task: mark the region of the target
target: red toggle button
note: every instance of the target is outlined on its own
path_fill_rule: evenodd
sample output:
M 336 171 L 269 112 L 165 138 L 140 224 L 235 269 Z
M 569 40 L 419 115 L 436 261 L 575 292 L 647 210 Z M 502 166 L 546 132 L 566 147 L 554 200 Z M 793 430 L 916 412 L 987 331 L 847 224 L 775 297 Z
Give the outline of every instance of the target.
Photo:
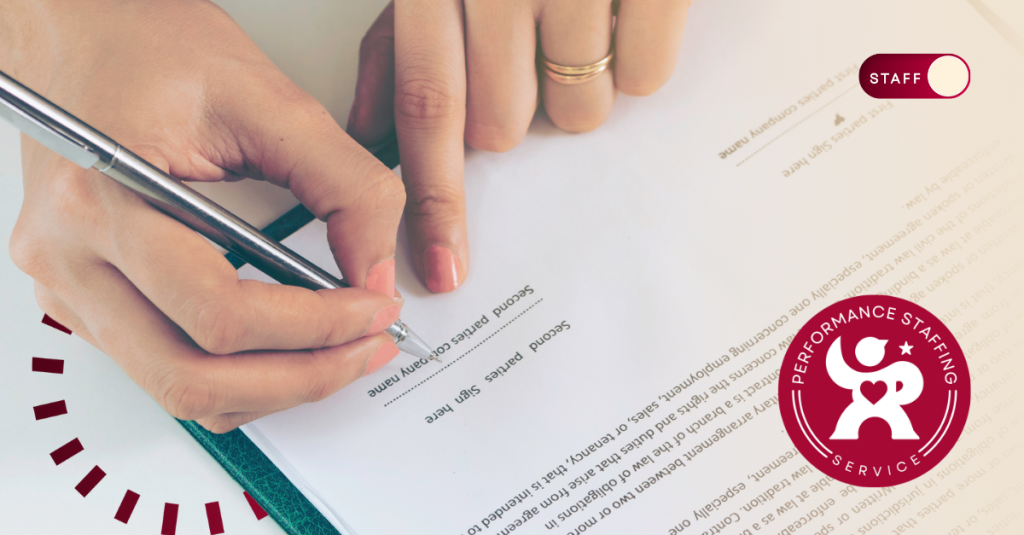
M 864 61 L 859 72 L 859 78 L 862 89 L 873 98 L 916 99 L 954 98 L 964 93 L 970 83 L 970 69 L 962 58 L 953 54 L 877 54 Z

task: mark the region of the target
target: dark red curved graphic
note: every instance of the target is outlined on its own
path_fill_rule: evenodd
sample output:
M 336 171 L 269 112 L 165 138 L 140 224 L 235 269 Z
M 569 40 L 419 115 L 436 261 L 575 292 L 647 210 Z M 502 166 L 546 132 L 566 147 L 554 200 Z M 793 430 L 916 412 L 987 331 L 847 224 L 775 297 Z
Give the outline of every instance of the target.
M 129 522 L 140 499 L 140 494 L 127 489 L 114 515 L 114 519 L 124 524 Z M 79 438 L 75 438 L 49 453 L 55 465 L 58 466 L 85 450 Z M 74 488 L 82 497 L 87 497 L 92 491 L 107 475 L 99 466 L 94 466 L 80 481 Z M 42 373 L 64 375 L 64 359 L 32 357 L 31 372 Z M 32 407 L 36 421 L 67 414 L 68 410 L 65 399 Z M 216 535 L 225 533 L 221 509 L 218 501 L 204 504 L 211 535 Z M 165 502 L 160 535 L 174 535 L 176 530 L 179 505 Z M 258 521 L 268 516 L 264 510 L 247 492 L 242 492 Z M 71 330 L 44 314 L 42 323 L 65 334 L 72 334 Z
M 33 407 L 36 421 L 66 414 L 67 414 L 67 409 L 65 400 L 49 403 Z
M 50 453 L 50 455 L 56 466 L 61 464 L 70 458 L 84 450 L 84 448 L 78 438 L 76 438 Z
M 164 509 L 162 526 L 161 531 L 161 535 L 175 535 L 177 518 L 179 505 L 171 503 L 165 503 Z
M 52 318 L 45 314 L 42 319 L 42 323 L 69 335 L 72 334 L 72 331 Z
M 269 515 L 255 500 L 248 492 L 243 492 L 244 495 L 257 519 L 257 520 L 261 520 Z
M 59 359 L 54 359 L 33 357 L 32 362 L 32 371 L 36 372 L 56 374 L 63 374 L 64 361 Z
M 211 535 L 216 535 L 224 533 L 223 523 L 220 509 L 219 502 L 206 503 L 205 506 Z
M 75 488 L 83 497 L 87 496 L 106 475 L 104 471 L 97 466 L 94 466 L 92 470 L 85 476 Z
M 127 490 L 119 506 L 114 518 L 122 523 L 127 524 L 141 495 L 130 490 Z

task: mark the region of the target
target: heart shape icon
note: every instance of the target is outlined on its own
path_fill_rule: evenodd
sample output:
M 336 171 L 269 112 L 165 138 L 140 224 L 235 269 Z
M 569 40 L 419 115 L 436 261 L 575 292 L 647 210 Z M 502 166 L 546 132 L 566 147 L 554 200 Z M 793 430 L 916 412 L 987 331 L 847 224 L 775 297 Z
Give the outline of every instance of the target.
M 861 384 L 860 389 L 861 394 L 871 403 L 875 404 L 884 397 L 887 391 L 887 384 L 883 381 L 870 382 L 866 381 Z

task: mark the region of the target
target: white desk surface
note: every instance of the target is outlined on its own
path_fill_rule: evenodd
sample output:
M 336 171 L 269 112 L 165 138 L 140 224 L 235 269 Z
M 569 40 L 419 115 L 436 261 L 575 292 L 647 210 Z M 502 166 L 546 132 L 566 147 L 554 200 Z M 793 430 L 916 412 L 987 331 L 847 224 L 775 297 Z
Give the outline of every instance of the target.
M 282 533 L 270 518 L 258 522 L 243 498 L 242 490 L 189 435 L 103 355 L 75 336 L 67 336 L 40 324 L 42 314 L 34 300 L 31 279 L 16 269 L 7 255 L 0 255 L 0 285 L 4 306 L 0 313 L 0 339 L 4 349 L 0 366 L 0 517 L 8 533 L 159 533 L 164 502 L 180 503 L 177 533 L 209 533 L 204 503 L 218 501 L 226 533 Z M 360 37 L 387 1 L 345 2 L 334 0 L 219 0 L 278 66 L 299 85 L 323 103 L 339 123 L 344 124 L 352 98 Z M 296 204 L 289 194 L 263 183 L 245 181 L 232 184 L 203 184 L 199 189 L 259 227 L 268 223 Z M 6 123 L 0 123 L 0 236 L 9 237 L 20 208 L 22 196 L 18 133 Z M 1017 0 L 988 0 L 988 6 L 1020 35 L 1024 37 L 1024 9 Z M 128 525 L 123 525 L 113 518 L 126 488 L 142 495 Z M 95 464 L 109 475 L 84 499 L 73 488 Z M 86 449 L 57 467 L 49 457 L 50 452 L 77 436 Z M 36 422 L 32 406 L 66 399 L 69 414 Z M 30 372 L 32 356 L 65 359 L 63 375 Z

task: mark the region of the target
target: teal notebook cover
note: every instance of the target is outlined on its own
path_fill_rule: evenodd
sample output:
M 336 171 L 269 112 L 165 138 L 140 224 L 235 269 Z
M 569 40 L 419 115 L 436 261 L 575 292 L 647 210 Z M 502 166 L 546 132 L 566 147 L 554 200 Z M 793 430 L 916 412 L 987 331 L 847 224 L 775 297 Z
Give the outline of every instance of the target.
M 289 535 L 338 535 L 338 531 L 329 522 L 241 430 L 237 429 L 224 434 L 213 434 L 195 422 L 177 420 Z
M 177 420 L 275 521 L 290 535 L 340 535 L 330 522 L 323 516 L 257 446 L 239 428 L 225 434 L 213 434 L 195 422 Z M 314 219 L 313 214 L 300 204 L 263 229 L 264 233 L 276 240 L 280 241 Z M 392 136 L 375 155 L 391 169 L 398 164 L 397 144 Z M 230 252 L 226 257 L 236 269 L 247 263 Z

